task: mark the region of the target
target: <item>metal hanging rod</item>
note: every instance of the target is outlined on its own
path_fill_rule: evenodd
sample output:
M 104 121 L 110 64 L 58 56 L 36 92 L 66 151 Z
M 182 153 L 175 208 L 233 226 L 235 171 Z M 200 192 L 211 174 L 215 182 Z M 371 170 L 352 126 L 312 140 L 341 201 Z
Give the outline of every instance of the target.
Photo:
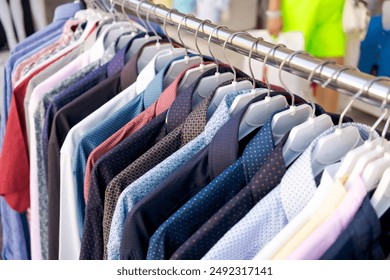
M 345 94 L 353 95 L 363 88 L 367 89 L 359 99 L 367 103 L 379 106 L 390 92 L 390 82 L 382 80 L 374 82 L 367 90 L 369 82 L 376 77 L 352 69 L 341 71 L 343 66 L 335 64 L 328 64 L 322 67 L 318 67 L 323 61 L 305 54 L 296 54 L 290 60 L 286 62 L 283 70 L 306 79 L 317 68 L 316 74 L 313 76 L 313 80 L 321 84 L 333 77 L 332 81 L 326 86 Z M 219 45 L 223 45 L 228 38 L 231 38 L 226 47 L 244 55 L 249 56 L 249 52 L 256 40 L 254 37 L 241 33 L 234 36 L 235 31 L 229 29 L 221 28 L 215 31 L 216 25 L 209 23 L 202 23 L 202 20 L 192 17 L 183 18 L 187 15 L 169 9 L 160 5 L 155 5 L 147 1 L 129 0 L 112 0 L 119 8 L 120 11 L 123 4 L 129 13 L 136 15 L 137 7 L 142 16 L 145 16 L 149 10 L 149 17 L 161 25 L 167 17 L 167 24 L 179 25 L 182 22 L 183 29 L 194 34 L 201 23 L 203 25 L 199 32 L 199 38 L 208 38 L 212 32 L 212 42 Z M 278 66 L 294 51 L 284 47 L 278 47 L 269 57 L 267 64 Z M 252 58 L 262 61 L 268 53 L 275 45 L 265 41 L 259 41 L 253 52 Z M 390 108 L 390 104 L 386 107 Z

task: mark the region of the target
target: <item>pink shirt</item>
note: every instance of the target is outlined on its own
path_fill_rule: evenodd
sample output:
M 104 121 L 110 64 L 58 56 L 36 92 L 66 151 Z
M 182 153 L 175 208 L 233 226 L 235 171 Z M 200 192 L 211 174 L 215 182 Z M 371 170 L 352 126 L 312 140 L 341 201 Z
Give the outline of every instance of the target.
M 302 243 L 296 249 L 287 259 L 296 260 L 318 260 L 334 243 L 340 235 L 348 226 L 361 205 L 364 198 L 367 194 L 364 182 L 359 175 L 352 187 L 348 191 L 344 199 L 332 215 L 322 224 Z
M 12 76 L 12 84 L 15 87 L 23 75 L 23 71 L 27 68 L 31 67 L 38 61 L 42 59 L 47 56 L 49 56 L 59 48 L 62 46 L 67 44 L 72 38 L 74 34 L 75 26 L 77 26 L 79 22 L 78 20 L 68 20 L 65 26 L 62 34 L 60 38 L 56 42 L 36 53 L 18 65 L 15 69 Z

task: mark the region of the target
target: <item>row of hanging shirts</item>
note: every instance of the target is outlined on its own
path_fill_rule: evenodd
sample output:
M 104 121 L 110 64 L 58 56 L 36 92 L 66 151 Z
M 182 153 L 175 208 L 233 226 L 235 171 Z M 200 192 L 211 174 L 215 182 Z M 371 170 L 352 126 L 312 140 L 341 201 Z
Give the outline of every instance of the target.
M 181 44 L 173 43 L 167 32 L 170 13 L 164 19 L 163 30 L 157 31 L 150 19 L 153 9 L 146 12 L 146 22 L 140 15 L 141 1 L 136 9 L 139 23 L 129 20 L 122 4 L 122 13 L 116 12 L 112 2 L 108 12 L 86 1 L 92 6 L 83 11 L 76 3 L 57 8 L 55 21 L 43 31 L 33 35 L 15 49 L 7 63 L 2 117 L 1 192 L 1 211 L 3 227 L 3 258 L 10 259 L 281 259 L 359 258 L 378 259 L 387 257 L 386 221 L 389 206 L 390 162 L 388 142 L 385 137 L 389 120 L 381 136 L 376 131 L 377 126 L 389 116 L 385 101 L 382 106 L 382 115 L 372 127 L 354 122 L 345 115 L 355 100 L 383 77 L 375 78 L 356 94 L 341 116 L 325 112 L 321 107 L 290 92 L 282 77 L 282 68 L 300 51 L 291 53 L 279 66 L 279 78 L 285 89 L 257 81 L 252 69 L 250 77 L 230 64 L 224 48 L 241 32 L 234 33 L 224 42 L 223 53 L 227 64 L 217 61 L 211 50 L 211 39 L 223 26 L 217 27 L 209 37 L 208 44 L 211 58 L 200 53 L 198 35 L 206 21 L 199 25 L 194 35 L 197 52 L 188 50 L 180 36 L 188 15 L 178 25 L 177 35 Z M 309 75 L 307 91 L 314 75 L 330 62 L 323 62 Z M 356 225 L 368 216 L 370 222 L 364 230 L 356 231 Z M 361 244 L 347 245 L 363 238 L 371 245 L 364 249 Z M 276 49 L 284 46 L 278 45 L 270 49 L 264 60 L 264 65 Z M 344 68 L 333 74 L 324 86 L 336 80 Z M 254 42 L 249 55 L 251 59 L 260 38 Z

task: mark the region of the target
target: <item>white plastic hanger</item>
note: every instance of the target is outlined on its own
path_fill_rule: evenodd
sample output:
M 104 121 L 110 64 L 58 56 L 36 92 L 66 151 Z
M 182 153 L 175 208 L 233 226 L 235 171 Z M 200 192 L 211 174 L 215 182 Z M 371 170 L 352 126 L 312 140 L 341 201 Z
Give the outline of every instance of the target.
M 387 104 L 388 97 L 390 92 L 388 92 L 386 98 L 383 102 L 381 108 L 384 113 L 382 115 L 378 120 L 376 124 L 380 123 L 384 117 L 383 116 L 387 116 L 387 120 L 381 137 L 377 146 L 376 150 L 383 150 L 381 157 L 368 163 L 361 174 L 366 186 L 368 192 L 376 188 L 386 169 L 390 167 L 390 163 L 389 142 L 385 138 L 386 132 L 388 131 L 390 120 L 389 116 L 390 116 L 388 109 L 384 109 Z M 390 81 L 390 79 L 385 77 L 378 77 L 377 80 L 385 80 Z M 372 129 L 370 134 L 370 138 L 372 138 L 372 134 L 376 127 Z
M 314 102 L 311 102 L 312 108 L 312 114 L 307 121 L 301 124 L 296 126 L 291 130 L 288 138 L 286 142 L 283 147 L 283 155 L 284 161 L 286 166 L 290 166 L 293 161 L 303 153 L 313 140 L 323 132 L 332 127 L 333 123 L 331 118 L 328 114 L 323 114 L 317 117 L 315 116 L 315 112 L 316 108 Z M 322 68 L 327 64 L 334 64 L 334 61 L 324 61 L 315 67 L 307 79 L 306 96 L 310 96 L 309 91 L 315 72 L 320 69 L 319 75 L 321 75 Z
M 188 50 L 185 46 L 185 57 L 182 59 L 177 60 L 171 63 L 171 64 L 164 77 L 163 82 L 164 88 L 168 87 L 183 71 L 197 64 L 201 63 L 201 58 L 199 55 L 193 56 L 190 57 L 188 54 Z M 178 37 L 182 46 L 184 46 L 184 43 L 181 37 L 181 27 L 183 23 L 183 21 L 186 21 L 188 17 L 193 17 L 194 19 L 194 16 L 189 14 L 189 15 L 184 16 L 178 26 L 177 33 L 178 31 Z
M 233 92 L 244 90 L 248 90 L 252 88 L 252 83 L 247 80 L 237 82 L 237 74 L 236 70 L 232 65 L 226 55 L 226 46 L 229 41 L 232 42 L 232 41 L 236 35 L 241 34 L 247 35 L 252 37 L 248 32 L 236 32 L 232 34 L 228 37 L 224 43 L 223 48 L 223 55 L 225 60 L 231 68 L 234 74 L 234 78 L 231 84 L 218 88 L 213 97 L 210 103 L 207 114 L 208 120 L 213 114 L 225 96 Z
M 229 110 L 230 115 L 234 115 L 238 112 L 247 104 L 254 98 L 260 95 L 268 92 L 269 94 L 267 95 L 270 95 L 270 88 L 266 89 L 262 88 L 260 89 L 256 89 L 256 81 L 253 70 L 252 65 L 252 60 L 253 48 L 255 48 L 255 46 L 257 51 L 257 47 L 259 41 L 263 41 L 263 38 L 260 37 L 256 39 L 257 40 L 253 43 L 252 47 L 249 52 L 249 58 L 248 63 L 249 69 L 252 79 L 252 90 L 249 92 L 236 97 L 232 104 L 232 105 Z M 263 77 L 264 75 L 264 67 L 263 69 Z
M 384 138 L 386 129 L 384 132 L 380 138 L 381 142 L 379 146 L 383 148 L 384 152 L 381 157 L 367 164 L 367 165 L 361 175 L 365 184 L 368 193 L 369 192 L 377 187 L 380 181 L 383 176 L 386 169 L 390 167 L 390 158 L 389 143 Z M 387 128 L 390 120 L 389 115 L 387 115 L 388 119 L 386 123 Z
M 150 10 L 149 9 L 146 15 L 146 21 L 150 28 L 154 34 L 154 38 L 156 38 L 156 44 L 152 46 L 148 46 L 144 48 L 137 62 L 137 68 L 140 73 L 145 67 L 153 58 L 158 52 L 165 49 L 170 48 L 170 45 L 166 44 L 161 44 L 160 41 L 160 37 L 155 30 L 150 22 L 149 16 L 150 12 Z M 155 10 L 157 6 L 155 6 L 154 8 L 154 12 Z M 139 4 L 139 6 L 142 2 L 142 0 Z
M 193 94 L 192 107 L 194 108 L 212 93 L 212 90 L 216 88 L 221 84 L 230 80 L 234 79 L 234 74 L 230 72 L 220 73 L 219 70 L 219 63 L 213 53 L 211 49 L 211 40 L 215 31 L 216 32 L 221 28 L 227 28 L 229 27 L 220 25 L 215 28 L 211 33 L 208 39 L 208 50 L 214 61 L 216 66 L 216 70 L 215 75 L 202 78 L 199 83 Z
M 155 65 L 156 71 L 157 72 L 161 71 L 167 64 L 175 58 L 182 56 L 185 56 L 187 52 L 185 48 L 174 48 L 173 43 L 170 36 L 169 35 L 166 27 L 168 15 L 170 18 L 173 11 L 178 11 L 175 9 L 171 9 L 166 15 L 164 19 L 163 26 L 165 35 L 166 35 L 169 42 L 170 47 L 170 51 L 168 53 L 160 55 L 157 57 Z
M 381 107 L 383 112 L 382 116 L 377 120 L 371 129 L 368 142 L 374 143 L 371 145 L 361 145 L 365 147 L 365 148 L 360 149 L 358 158 L 356 157 L 348 178 L 345 184 L 346 187 L 349 188 L 354 184 L 357 177 L 361 175 L 367 166 L 372 162 L 383 157 L 387 146 L 387 140 L 385 140 L 383 136 L 382 140 L 378 143 L 377 141 L 373 142 L 372 140 L 372 136 L 376 128 L 387 114 L 387 108 L 385 111 L 384 109 L 387 103 L 383 102 Z M 377 77 L 371 81 L 371 84 L 381 78 Z
M 324 137 L 320 139 L 313 151 L 312 164 L 314 176 L 317 176 L 322 171 L 324 167 L 340 160 L 350 151 L 355 148 L 362 145 L 364 143 L 361 137 L 358 129 L 354 126 L 348 126 L 342 129 L 342 122 L 345 115 L 351 107 L 354 101 L 358 98 L 365 92 L 367 92 L 371 85 L 377 79 L 372 79 L 374 80 L 368 82 L 367 85 L 362 88 L 354 95 L 349 103 L 341 114 L 338 126 L 335 131 L 331 134 Z M 346 69 L 341 69 L 336 72 L 337 74 Z
M 285 83 L 282 78 L 282 72 L 284 64 L 288 61 L 289 63 L 294 56 L 298 54 L 302 54 L 309 55 L 304 51 L 296 51 L 291 53 L 284 59 L 279 68 L 279 79 L 284 88 L 288 91 L 291 97 L 291 105 L 288 110 L 275 114 L 273 118 L 271 123 L 272 127 L 274 142 L 276 146 L 280 142 L 285 134 L 289 132 L 294 127 L 304 122 L 309 118 L 312 113 L 312 109 L 310 105 L 304 104 L 299 106 L 295 106 L 295 98 L 294 94 L 290 91 Z
M 204 61 L 203 55 L 200 50 L 198 43 L 198 35 L 200 27 L 204 28 L 204 25 L 207 21 L 207 23 L 211 23 L 211 21 L 209 20 L 203 20 L 199 25 L 195 33 L 195 45 L 199 55 L 200 55 L 201 61 L 200 65 L 187 71 L 182 79 L 180 84 L 179 86 L 179 90 L 183 90 L 187 88 L 188 87 L 200 77 L 205 71 L 216 68 L 216 64 L 215 63 L 211 63 L 205 64 Z
M 282 95 L 277 95 L 271 98 L 271 87 L 265 71 L 265 66 L 267 62 L 269 55 L 279 47 L 284 47 L 284 45 L 277 45 L 270 49 L 264 58 L 262 72 L 264 78 L 267 85 L 267 89 L 255 89 L 255 80 L 251 63 L 253 44 L 249 57 L 249 67 L 253 80 L 253 90 L 249 93 L 236 97 L 231 107 L 235 106 L 230 112 L 230 114 L 235 114 L 252 99 L 261 94 L 268 93 L 264 100 L 259 101 L 252 104 L 248 107 L 241 121 L 239 131 L 239 139 L 241 140 L 255 129 L 265 124 L 271 114 L 288 106 L 286 98 Z M 255 43 L 257 47 L 258 39 Z
M 374 194 L 371 199 L 371 203 L 375 210 L 379 218 L 390 208 L 390 168 L 387 168 L 384 173 L 383 177 L 382 177 L 378 186 Z

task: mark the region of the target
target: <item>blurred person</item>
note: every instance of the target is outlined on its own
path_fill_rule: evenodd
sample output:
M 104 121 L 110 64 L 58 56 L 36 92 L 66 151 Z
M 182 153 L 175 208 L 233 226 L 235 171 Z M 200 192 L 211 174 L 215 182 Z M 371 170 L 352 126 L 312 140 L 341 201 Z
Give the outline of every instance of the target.
M 323 60 L 333 60 L 340 64 L 344 64 L 345 46 L 345 33 L 343 32 L 342 19 L 344 4 L 345 0 L 269 0 L 268 10 L 266 11 L 267 19 L 267 29 L 271 35 L 276 36 L 281 32 L 295 31 L 299 31 L 303 33 L 305 40 L 305 50 L 312 55 Z M 315 95 L 319 104 L 326 110 L 330 112 L 336 112 L 338 108 L 339 97 L 337 92 L 330 89 L 317 86 L 315 91 Z

